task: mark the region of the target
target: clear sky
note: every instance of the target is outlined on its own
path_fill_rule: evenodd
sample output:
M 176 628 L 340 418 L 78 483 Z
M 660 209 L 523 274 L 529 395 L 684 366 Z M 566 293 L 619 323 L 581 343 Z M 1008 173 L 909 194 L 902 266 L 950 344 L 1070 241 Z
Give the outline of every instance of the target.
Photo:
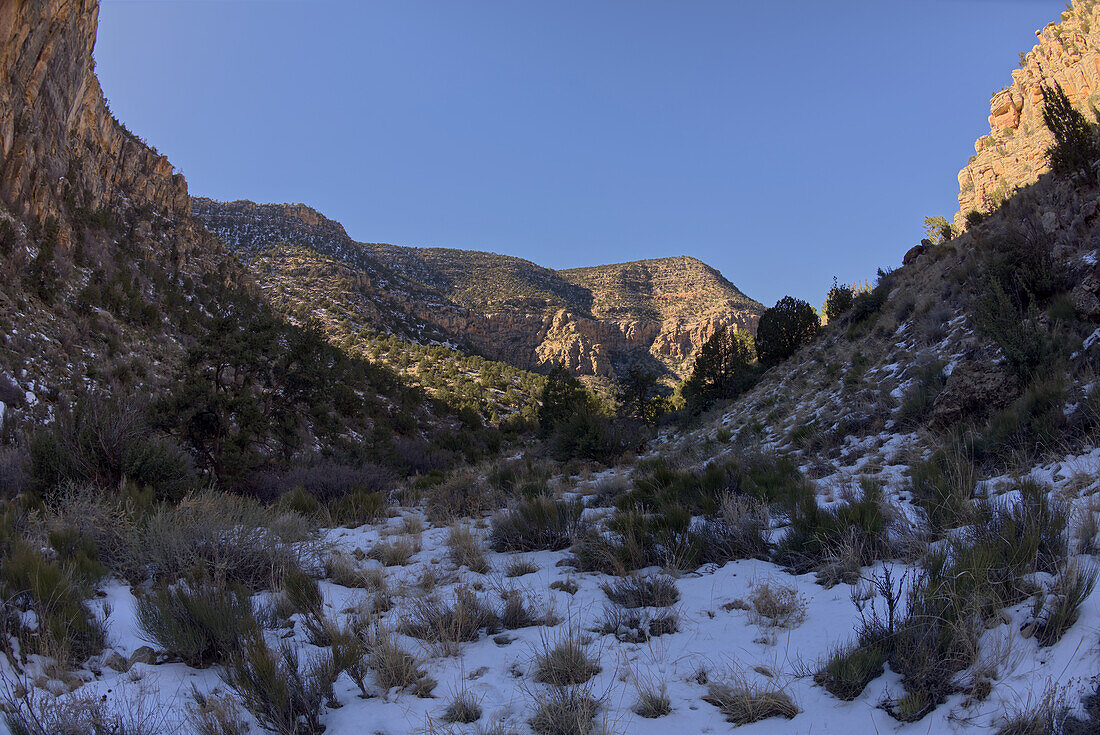
M 955 212 L 958 172 L 973 152 L 973 140 L 988 132 L 989 95 L 1005 86 L 1037 29 L 1057 18 L 1065 3 L 1052 0 L 790 0 L 786 2 L 599 0 L 348 0 L 102 0 L 96 59 L 102 85 L 118 118 L 164 153 L 187 176 L 191 194 L 266 202 L 305 202 L 342 223 L 358 241 L 485 250 L 515 255 L 557 268 L 684 254 L 701 258 L 766 306 L 789 293 L 819 305 L 835 274 L 844 282 L 873 277 L 878 266 L 897 266 L 906 250 L 920 240 L 923 217 Z

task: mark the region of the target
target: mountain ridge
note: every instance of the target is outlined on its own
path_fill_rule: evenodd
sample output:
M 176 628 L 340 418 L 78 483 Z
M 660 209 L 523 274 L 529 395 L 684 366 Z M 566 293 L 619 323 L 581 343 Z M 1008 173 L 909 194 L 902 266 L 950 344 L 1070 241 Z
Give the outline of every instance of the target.
M 191 203 L 195 217 L 246 261 L 272 289 L 276 272 L 291 265 L 277 265 L 279 247 L 305 247 L 354 269 L 360 307 L 344 316 L 421 343 L 434 342 L 456 344 L 522 369 L 544 371 L 558 364 L 583 377 L 613 379 L 629 366 L 680 378 L 687 376 L 693 355 L 714 332 L 724 327 L 753 330 L 763 308 L 711 267 L 687 255 L 560 270 L 546 268 L 526 259 L 482 251 L 355 242 L 339 223 L 304 204 L 259 204 L 246 200 L 223 202 L 196 196 Z

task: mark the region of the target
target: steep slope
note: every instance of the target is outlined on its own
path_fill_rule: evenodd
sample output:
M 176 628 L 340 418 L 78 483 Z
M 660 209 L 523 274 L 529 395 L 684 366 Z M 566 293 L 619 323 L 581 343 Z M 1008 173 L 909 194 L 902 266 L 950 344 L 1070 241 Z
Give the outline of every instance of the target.
M 194 215 L 246 260 L 266 290 L 288 292 L 292 271 L 317 256 L 344 267 L 343 284 L 324 292 L 327 299 L 348 304 L 350 322 L 416 342 L 446 342 L 525 370 L 544 370 L 560 364 L 579 375 L 611 379 L 626 366 L 640 365 L 658 372 L 684 377 L 695 352 L 716 329 L 726 326 L 752 330 L 763 307 L 745 296 L 717 272 L 692 258 L 680 257 L 556 272 L 519 258 L 482 252 L 435 248 L 417 248 L 352 242 L 341 226 L 303 205 L 257 205 L 250 202 L 221 203 L 199 198 L 193 199 Z M 304 293 L 287 308 L 315 310 Z
M 322 454 L 355 462 L 372 461 L 411 471 L 443 466 L 455 453 L 476 454 L 480 445 L 474 431 L 460 447 L 449 436 L 457 424 L 442 404 L 430 411 L 422 395 L 401 382 L 396 375 L 331 348 L 312 331 L 278 318 L 238 259 L 191 217 L 186 183 L 167 161 L 111 116 L 94 73 L 93 49 L 98 19 L 97 0 L 32 0 L 0 4 L 0 70 L 5 80 L 0 93 L 0 444 L 24 444 L 21 435 L 74 412 L 92 423 L 120 408 L 139 434 L 156 431 L 188 450 L 196 466 L 234 484 L 265 468 L 275 469 Z M 452 449 L 428 446 L 432 438 L 446 435 Z M 9 476 L 5 460 L 0 481 Z
M 973 211 L 986 212 L 1001 203 L 1019 187 L 1035 182 L 1040 174 L 1049 169 L 1045 152 L 1054 139 L 1042 120 L 1043 87 L 1061 86 L 1071 101 L 1091 119 L 1095 118 L 1094 108 L 1100 101 L 1100 4 L 1093 0 L 1077 0 L 1069 5 L 1060 22 L 1050 24 L 1036 32 L 1039 42 L 1025 54 L 1021 54 L 1021 67 L 1012 71 L 1012 84 L 992 95 L 990 106 L 990 133 L 975 142 L 975 154 L 959 174 L 959 209 L 954 218 L 957 225 L 964 226 L 967 213 Z

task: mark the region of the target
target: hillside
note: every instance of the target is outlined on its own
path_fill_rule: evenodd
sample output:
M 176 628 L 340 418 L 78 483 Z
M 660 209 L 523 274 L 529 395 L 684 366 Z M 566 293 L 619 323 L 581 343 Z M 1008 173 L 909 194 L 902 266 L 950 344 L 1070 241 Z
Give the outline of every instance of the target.
M 310 289 L 310 297 L 298 296 L 287 308 L 313 310 L 324 299 L 345 303 L 348 309 L 339 318 L 349 320 L 357 331 L 364 327 L 420 344 L 445 342 L 524 370 L 542 371 L 561 364 L 577 375 L 611 378 L 630 365 L 684 378 L 695 352 L 716 329 L 726 326 L 752 330 L 762 309 L 714 270 L 692 258 L 680 257 L 555 272 L 519 258 L 482 252 L 352 242 L 340 225 L 303 205 L 257 205 L 250 202 L 222 203 L 196 198 L 193 205 L 195 216 L 247 262 L 265 289 L 288 293 L 293 268 L 303 265 L 303 258 L 320 256 L 344 267 L 345 283 Z
M 476 430 L 460 448 L 448 436 L 449 450 L 430 443 L 459 424 L 445 403 L 430 406 L 393 373 L 326 346 L 306 324 L 296 326 L 275 315 L 254 280 L 216 238 L 192 219 L 186 182 L 169 161 L 120 124 L 109 111 L 94 72 L 93 56 L 98 10 L 96 0 L 37 0 L 4 5 L 0 12 L 0 69 L 6 82 L 0 89 L 0 406 L 4 449 L 0 476 L 7 492 L 21 484 L 21 466 L 46 459 L 24 456 L 31 436 L 49 422 L 84 433 L 65 440 L 92 441 L 87 422 L 117 420 L 164 443 L 186 474 L 214 475 L 228 484 L 250 483 L 262 472 L 317 460 L 373 462 L 404 472 L 444 466 L 457 454 L 478 452 Z M 129 460 L 115 456 L 113 472 L 126 479 Z M 84 470 L 57 467 L 62 476 Z

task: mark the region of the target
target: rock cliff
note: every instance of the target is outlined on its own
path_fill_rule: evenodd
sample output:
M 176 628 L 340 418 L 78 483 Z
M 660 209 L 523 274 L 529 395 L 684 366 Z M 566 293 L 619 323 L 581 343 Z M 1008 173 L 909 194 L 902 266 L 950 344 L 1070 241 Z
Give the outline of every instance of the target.
M 1095 0 L 1075 0 L 1063 14 L 1061 22 L 1049 24 L 1036 33 L 1039 42 L 1021 58 L 1021 67 L 1012 71 L 1012 83 L 992 96 L 989 115 L 990 133 L 975 142 L 975 154 L 959 174 L 959 210 L 955 216 L 956 225 L 964 226 L 966 214 L 973 210 L 985 212 L 1009 196 L 1018 188 L 1036 181 L 1039 175 L 1049 169 L 1045 151 L 1054 140 L 1042 119 L 1042 86 L 1061 85 L 1072 102 L 1091 119 L 1095 119 L 1094 107 L 1100 100 L 1100 4 Z
M 637 366 L 682 377 L 688 373 L 695 352 L 720 327 L 753 330 L 762 308 L 714 270 L 694 258 L 678 257 L 560 271 L 545 268 L 519 258 L 483 252 L 435 248 L 417 248 L 354 242 L 339 224 L 302 205 L 258 205 L 251 202 L 222 203 L 196 197 L 192 205 L 195 216 L 245 259 L 265 290 L 286 289 L 290 267 L 288 254 L 308 249 L 347 268 L 341 292 L 298 297 L 294 308 L 310 307 L 303 299 L 335 301 L 349 305 L 344 318 L 421 343 L 431 341 L 455 344 L 524 369 L 543 370 L 562 364 L 577 375 L 610 378 L 626 367 Z
M 75 208 L 97 212 L 123 197 L 133 206 L 147 205 L 173 215 L 187 215 L 189 207 L 186 184 L 164 156 L 159 155 L 117 122 L 108 109 L 94 71 L 93 50 L 97 30 L 98 0 L 6 0 L 0 4 L 0 71 L 6 84 L 0 86 L 0 199 L 20 218 L 41 220 L 54 216 L 64 226 Z

